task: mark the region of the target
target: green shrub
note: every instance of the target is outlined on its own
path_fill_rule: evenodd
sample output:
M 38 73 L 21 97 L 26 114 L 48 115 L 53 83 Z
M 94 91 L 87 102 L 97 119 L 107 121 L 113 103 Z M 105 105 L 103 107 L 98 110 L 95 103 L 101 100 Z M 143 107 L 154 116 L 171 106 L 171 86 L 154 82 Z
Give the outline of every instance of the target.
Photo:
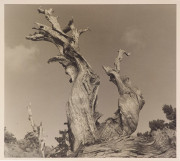
M 5 126 L 4 131 L 4 142 L 7 143 L 15 143 L 17 140 L 15 136 L 13 135 L 15 134 L 13 134 L 8 131 L 7 130 Z
M 166 121 L 158 119 L 156 120 L 155 120 L 149 122 L 149 126 L 152 132 L 154 129 L 155 131 L 159 129 L 161 129 L 162 130 L 165 126 L 164 122 Z

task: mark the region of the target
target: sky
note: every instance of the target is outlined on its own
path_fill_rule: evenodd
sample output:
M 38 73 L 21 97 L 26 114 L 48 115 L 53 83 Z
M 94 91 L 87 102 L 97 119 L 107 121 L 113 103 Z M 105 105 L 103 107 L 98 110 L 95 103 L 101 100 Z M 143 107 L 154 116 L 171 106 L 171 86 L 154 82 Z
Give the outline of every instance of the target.
M 117 50 L 122 49 L 131 53 L 131 56 L 124 58 L 121 67 L 121 74 L 129 76 L 133 84 L 137 86 L 142 92 L 146 103 L 140 113 L 138 127 L 135 133 L 149 131 L 149 121 L 156 119 L 166 119 L 161 107 L 166 104 L 176 107 L 176 6 L 174 5 L 114 5 L 15 5 L 5 4 L 5 90 L 5 102 L 4 115 L 5 125 L 9 131 L 13 133 L 18 139 L 22 139 L 27 132 L 32 130 L 29 120 L 26 106 L 31 102 L 32 106 L 33 118 L 37 125 L 42 121 L 47 145 L 56 145 L 55 137 L 59 136 L 59 130 L 63 130 L 68 128 L 63 124 L 66 122 L 66 113 L 65 109 L 71 90 L 72 85 L 68 82 L 69 78 L 64 72 L 64 68 L 57 63 L 47 64 L 48 59 L 58 54 L 58 51 L 53 44 L 46 42 L 36 42 L 25 39 L 25 36 L 34 33 L 33 27 L 35 22 L 50 25 L 42 14 L 38 14 L 37 10 L 39 6 L 42 6 L 47 9 L 53 8 L 55 12 L 54 14 L 59 16 L 59 21 L 61 26 L 65 26 L 71 18 L 73 16 L 77 29 L 89 27 L 91 31 L 84 33 L 80 38 L 80 50 L 82 54 L 92 67 L 95 72 L 100 76 L 101 83 L 99 89 L 97 110 L 105 115 L 100 120 L 101 122 L 114 114 L 117 108 L 118 94 L 117 89 L 102 69 L 102 65 L 112 66 L 117 55 Z

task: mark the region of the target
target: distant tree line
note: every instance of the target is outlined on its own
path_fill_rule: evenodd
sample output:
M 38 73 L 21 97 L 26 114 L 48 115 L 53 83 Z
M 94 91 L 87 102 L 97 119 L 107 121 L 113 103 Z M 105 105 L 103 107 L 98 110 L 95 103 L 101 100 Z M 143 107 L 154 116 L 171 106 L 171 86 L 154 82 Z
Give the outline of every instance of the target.
M 17 140 L 15 136 L 13 136 L 15 135 L 10 132 L 6 130 L 8 129 L 5 127 L 4 127 L 4 142 L 7 143 L 13 143 L 17 142 Z
M 18 146 L 18 148 L 19 148 L 24 152 L 30 152 L 36 156 L 40 156 L 39 149 L 39 141 L 37 137 L 38 136 L 35 136 L 33 132 L 27 132 L 27 134 L 25 135 L 23 139 L 17 140 L 13 133 L 9 132 L 5 126 L 4 131 L 4 143 L 7 144 L 14 144 Z M 46 147 L 46 151 L 45 149 L 46 155 L 47 156 L 48 156 L 51 150 L 51 148 L 47 146 Z
M 147 131 L 143 133 L 139 132 L 137 134 L 138 137 L 142 137 L 147 140 L 151 140 L 152 139 L 151 132 L 159 129 L 161 130 L 165 128 L 176 130 L 176 108 L 174 108 L 170 105 L 166 105 L 166 103 L 162 108 L 163 112 L 165 113 L 166 117 L 169 121 L 167 124 L 164 120 L 159 119 L 155 120 L 149 122 L 150 131 Z M 7 144 L 17 144 L 19 148 L 23 150 L 25 152 L 33 152 L 37 154 L 39 153 L 38 148 L 39 150 L 39 142 L 37 136 L 35 136 L 33 132 L 29 132 L 25 135 L 24 139 L 17 140 L 15 136 L 10 132 L 8 131 L 6 127 L 4 129 L 4 142 Z M 58 143 L 58 145 L 54 148 L 55 147 L 49 148 L 51 147 L 46 146 L 46 157 L 67 157 L 67 153 L 70 149 L 70 147 L 68 143 L 69 141 L 67 135 L 67 130 L 63 130 L 65 131 L 59 131 L 59 132 L 61 136 L 59 137 L 55 137 L 55 139 Z
M 165 128 L 167 128 L 171 129 L 176 130 L 176 108 L 174 108 L 170 105 L 166 105 L 166 103 L 162 108 L 163 112 L 165 113 L 166 117 L 169 121 L 167 124 L 164 120 L 160 119 L 154 120 L 149 122 L 149 126 L 151 131 L 149 132 L 150 131 L 146 131 L 145 133 L 138 132 L 137 135 L 138 136 L 140 136 L 146 138 L 150 138 L 151 136 L 151 132 L 153 131 L 155 131 L 159 129 L 161 130 Z
M 151 130 L 151 131 L 159 129 L 161 129 L 161 130 L 166 127 L 170 129 L 174 129 L 175 131 L 176 127 L 176 108 L 174 108 L 170 105 L 166 105 L 166 103 L 162 108 L 163 112 L 165 113 L 166 117 L 170 122 L 169 123 L 165 123 L 165 121 L 163 120 L 158 120 L 160 119 L 154 120 L 149 122 L 149 126 Z

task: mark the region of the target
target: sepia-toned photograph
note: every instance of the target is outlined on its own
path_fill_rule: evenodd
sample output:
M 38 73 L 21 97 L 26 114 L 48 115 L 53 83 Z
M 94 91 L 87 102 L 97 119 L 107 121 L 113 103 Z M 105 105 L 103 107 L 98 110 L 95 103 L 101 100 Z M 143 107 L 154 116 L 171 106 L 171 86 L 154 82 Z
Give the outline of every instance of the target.
M 4 158 L 125 158 L 177 158 L 176 127 L 176 72 L 176 33 L 177 4 L 171 4 L 50 4 L 4 4 L 4 105 L 3 150 Z

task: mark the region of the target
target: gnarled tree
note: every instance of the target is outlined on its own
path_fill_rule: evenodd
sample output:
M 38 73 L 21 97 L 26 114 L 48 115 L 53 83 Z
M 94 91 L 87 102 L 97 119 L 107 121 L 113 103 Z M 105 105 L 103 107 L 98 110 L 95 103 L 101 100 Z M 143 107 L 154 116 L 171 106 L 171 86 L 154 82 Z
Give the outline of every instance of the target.
M 79 30 L 75 27 L 73 19 L 69 21 L 68 25 L 64 28 L 61 27 L 58 21 L 58 17 L 53 16 L 53 9 L 46 10 L 39 7 L 38 12 L 45 15 L 45 18 L 53 25 L 50 27 L 36 22 L 37 26 L 32 28 L 35 29 L 39 32 L 36 32 L 32 35 L 27 36 L 26 38 L 33 41 L 47 41 L 55 44 L 59 51 L 58 55 L 49 59 L 47 63 L 54 62 L 58 62 L 64 67 L 65 71 L 70 77 L 70 83 L 72 83 L 72 88 L 70 97 L 68 102 L 67 113 L 67 120 L 69 140 L 71 147 L 71 151 L 77 151 L 81 144 L 89 144 L 93 143 L 98 139 L 108 139 L 114 136 L 130 135 L 136 130 L 138 122 L 139 117 L 139 113 L 142 108 L 144 104 L 144 100 L 140 91 L 136 88 L 132 86 L 129 77 L 120 77 L 120 63 L 123 58 L 123 54 L 130 55 L 123 50 L 119 50 L 119 54 L 114 63 L 114 68 L 104 67 L 107 75 L 110 76 L 110 80 L 117 86 L 119 94 L 118 105 L 118 109 L 115 113 L 115 115 L 113 118 L 109 118 L 103 123 L 99 124 L 98 120 L 102 115 L 96 111 L 97 97 L 98 88 L 100 84 L 100 80 L 98 75 L 94 73 L 91 67 L 83 57 L 80 53 L 79 46 L 79 39 L 80 35 L 89 30 L 88 28 Z
M 104 126 L 101 133 L 102 133 L 102 137 L 107 138 L 108 138 L 113 135 L 129 135 L 133 133 L 136 129 L 138 124 L 139 117 L 139 113 L 143 106 L 145 102 L 142 95 L 140 90 L 132 85 L 130 80 L 129 77 L 120 75 L 120 65 L 123 58 L 123 54 L 129 56 L 130 54 L 121 49 L 118 51 L 118 55 L 114 63 L 114 68 L 102 66 L 108 76 L 110 77 L 110 81 L 112 81 L 117 87 L 119 95 L 118 102 L 118 109 L 115 113 L 115 114 L 114 118 L 109 118 L 104 125 Z
M 39 7 L 38 12 L 44 15 L 47 20 L 51 23 L 52 27 L 47 26 L 36 22 L 37 27 L 32 28 L 38 31 L 31 35 L 27 36 L 26 38 L 33 41 L 47 41 L 55 44 L 59 51 L 58 55 L 49 59 L 47 63 L 54 62 L 58 62 L 64 67 L 65 71 L 70 77 L 70 83 L 73 83 L 72 88 L 71 95 L 68 102 L 67 115 L 69 138 L 71 144 L 71 148 L 73 151 L 77 149 L 80 144 L 93 143 L 98 137 L 96 125 L 97 120 L 100 116 L 98 112 L 96 112 L 97 93 L 100 82 L 99 75 L 95 74 L 91 67 L 83 57 L 80 53 L 79 46 L 79 37 L 85 32 L 89 30 L 88 28 L 79 30 L 75 27 L 73 19 L 69 21 L 68 25 L 64 28 L 61 27 L 58 21 L 58 17 L 53 16 L 53 10 L 51 9 L 48 10 L 40 8 Z

